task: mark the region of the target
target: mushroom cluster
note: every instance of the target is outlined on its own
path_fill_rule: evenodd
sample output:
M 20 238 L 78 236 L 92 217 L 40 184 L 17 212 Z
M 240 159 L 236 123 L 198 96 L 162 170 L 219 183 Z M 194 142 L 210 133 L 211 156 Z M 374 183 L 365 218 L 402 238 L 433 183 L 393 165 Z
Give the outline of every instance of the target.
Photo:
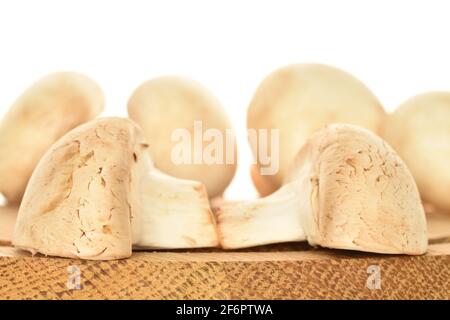
M 195 81 L 174 76 L 157 78 L 144 83 L 135 90 L 128 102 L 128 118 L 96 118 L 103 108 L 103 96 L 100 88 L 87 77 L 73 73 L 52 74 L 37 82 L 18 99 L 0 125 L 0 191 L 10 203 L 21 203 L 12 241 L 14 246 L 31 252 L 54 256 L 96 260 L 129 258 L 133 250 L 186 249 L 209 247 L 235 249 L 288 241 L 305 241 L 314 246 L 388 254 L 420 255 L 427 251 L 426 218 L 421 197 L 439 208 L 450 210 L 446 191 L 450 185 L 446 161 L 450 155 L 450 132 L 447 120 L 450 116 L 450 94 L 434 93 L 417 97 L 407 102 L 392 114 L 386 115 L 379 101 L 364 84 L 346 72 L 329 66 L 314 64 L 299 64 L 278 69 L 266 78 L 257 89 L 248 109 L 248 128 L 254 130 L 279 130 L 279 169 L 272 175 L 261 174 L 267 164 L 260 157 L 260 136 L 250 142 L 257 163 L 250 168 L 253 181 L 262 197 L 256 200 L 220 203 L 215 211 L 211 209 L 211 198 L 220 197 L 231 181 L 236 170 L 236 153 L 233 130 L 224 109 L 211 93 Z M 231 150 L 225 141 L 214 149 L 211 142 L 216 134 L 233 141 L 231 161 L 196 162 L 206 146 L 216 154 L 225 154 Z M 183 150 L 185 162 L 174 162 L 174 145 L 181 136 L 173 132 L 189 135 L 195 141 Z M 427 164 L 437 169 L 426 171 Z

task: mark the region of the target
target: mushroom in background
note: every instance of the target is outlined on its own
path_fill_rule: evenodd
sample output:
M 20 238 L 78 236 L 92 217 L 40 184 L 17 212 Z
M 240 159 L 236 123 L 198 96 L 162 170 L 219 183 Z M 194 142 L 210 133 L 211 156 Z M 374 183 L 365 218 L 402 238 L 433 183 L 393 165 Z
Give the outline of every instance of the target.
M 270 196 L 253 201 L 221 206 L 217 213 L 217 218 L 219 237 L 222 246 L 227 249 L 240 248 L 279 242 L 307 240 L 310 244 L 331 248 L 364 251 L 377 253 L 418 255 L 426 252 L 427 244 L 426 219 L 415 182 L 407 167 L 391 147 L 383 140 L 368 130 L 353 125 L 333 124 L 317 132 L 310 137 L 296 156 L 284 186 Z
M 274 175 L 261 175 L 255 177 L 255 173 L 251 174 L 255 180 L 260 182 L 255 185 L 261 195 L 267 195 L 280 187 L 297 152 L 301 148 L 312 133 L 331 123 L 347 123 L 360 126 L 377 133 L 385 113 L 379 101 L 367 87 L 352 75 L 333 67 L 317 64 L 298 64 L 287 66 L 279 69 L 270 74 L 259 86 L 249 106 L 247 117 L 247 125 L 249 129 L 279 129 L 279 171 Z M 252 151 L 258 162 L 256 175 L 264 164 L 260 160 L 258 154 L 258 147 L 259 141 L 250 141 Z M 263 184 L 264 179 L 269 181 Z
M 259 170 L 260 170 L 257 164 L 252 164 L 250 168 L 250 172 L 252 181 L 254 186 L 261 197 L 264 197 L 269 195 L 279 188 L 277 188 L 273 185 L 272 181 L 270 181 L 267 177 L 260 174 Z
M 450 92 L 429 92 L 414 97 L 401 104 L 393 113 L 389 114 L 382 127 L 382 135 L 393 147 L 407 164 L 415 179 L 422 197 L 424 201 L 443 211 L 450 212 Z
M 156 167 L 165 173 L 175 177 L 199 181 L 205 184 L 210 198 L 221 196 L 231 181 L 236 171 L 236 153 L 234 141 L 234 135 L 231 130 L 231 125 L 224 110 L 218 101 L 209 91 L 193 80 L 172 76 L 165 76 L 148 81 L 139 86 L 131 96 L 128 103 L 128 116 L 140 125 L 150 146 L 149 151 Z M 205 163 L 201 157 L 204 149 L 195 144 L 200 140 L 201 144 L 204 137 L 196 135 L 195 122 L 201 123 L 203 133 L 210 129 L 216 129 L 224 140 L 222 149 L 215 154 L 222 163 Z M 175 143 L 172 134 L 178 129 L 186 129 L 193 138 L 188 149 L 192 156 L 185 163 L 173 163 L 172 154 Z M 226 150 L 227 142 L 232 144 L 232 150 Z M 200 152 L 200 159 L 194 159 L 196 153 Z M 203 142 L 204 147 L 208 148 L 208 142 Z M 226 157 L 232 157 L 231 161 L 227 161 Z
M 218 245 L 216 231 L 205 188 L 200 182 L 183 180 L 170 177 L 158 172 L 153 166 L 147 151 L 149 147 L 137 125 L 132 120 L 117 118 L 105 118 L 95 120 L 80 126 L 65 135 L 53 145 L 40 161 L 33 174 L 27 187 L 19 212 L 12 243 L 19 248 L 48 255 L 85 259 L 104 260 L 125 258 L 131 255 L 133 245 L 140 248 L 192 248 Z
M 67 72 L 49 74 L 35 83 L 22 94 L 14 103 L 0 123 L 0 191 L 5 197 L 8 203 L 18 205 L 31 175 L 40 158 L 54 142 L 67 132 L 77 126 L 94 118 L 103 110 L 104 102 L 103 93 L 97 84 L 86 76 L 77 73 Z

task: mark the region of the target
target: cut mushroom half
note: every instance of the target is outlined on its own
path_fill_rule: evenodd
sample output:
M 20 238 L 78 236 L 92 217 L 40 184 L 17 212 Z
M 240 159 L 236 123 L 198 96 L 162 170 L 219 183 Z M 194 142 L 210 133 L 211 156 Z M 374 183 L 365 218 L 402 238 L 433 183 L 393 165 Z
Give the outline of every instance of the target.
M 407 167 L 391 147 L 379 137 L 367 130 L 356 126 L 343 124 L 334 124 L 320 130 L 311 136 L 297 155 L 286 183 L 275 193 L 265 198 L 249 202 L 226 205 L 220 208 L 217 213 L 218 232 L 222 247 L 229 249 L 280 242 L 306 240 L 312 245 L 332 248 L 391 254 L 405 254 L 416 255 L 425 253 L 427 248 L 426 219 L 415 182 Z
M 154 168 L 146 150 L 148 146 L 144 140 L 140 130 L 131 120 L 119 118 L 105 118 L 92 121 L 76 128 L 57 141 L 44 156 L 39 163 L 30 180 L 20 207 L 13 240 L 15 246 L 32 252 L 55 256 L 99 260 L 126 258 L 131 255 L 133 245 L 142 248 L 191 248 L 213 246 L 218 244 L 215 226 L 204 186 L 199 182 L 176 179 L 160 173 Z

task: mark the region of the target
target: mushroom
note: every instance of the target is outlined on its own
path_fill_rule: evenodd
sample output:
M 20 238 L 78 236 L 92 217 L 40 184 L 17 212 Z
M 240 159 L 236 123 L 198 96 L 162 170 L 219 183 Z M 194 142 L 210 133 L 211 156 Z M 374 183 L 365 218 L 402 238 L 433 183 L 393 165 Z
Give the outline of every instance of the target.
M 91 121 L 72 130 L 55 143 L 41 159 L 30 180 L 20 207 L 13 237 L 13 244 L 17 247 L 36 253 L 55 256 L 99 260 L 126 258 L 131 255 L 132 245 L 141 248 L 191 248 L 218 245 L 217 236 L 204 185 L 199 182 L 177 179 L 158 172 L 153 166 L 147 152 L 148 146 L 144 140 L 139 127 L 131 120 L 119 118 L 104 118 Z
M 410 169 L 415 179 L 422 197 L 424 201 L 432 205 L 439 210 L 450 212 L 450 169 L 449 165 L 450 161 L 450 92 L 430 92 L 413 97 L 402 104 L 392 113 L 388 115 L 382 127 L 382 135 L 400 155 Z
M 404 163 L 391 147 L 383 140 L 368 130 L 353 125 L 343 124 L 334 124 L 320 130 L 311 136 L 297 154 L 285 183 L 278 191 L 265 198 L 247 202 L 225 205 L 217 210 L 217 218 L 219 237 L 222 247 L 229 249 L 279 242 L 307 240 L 311 245 L 318 245 L 323 247 L 392 254 L 422 254 L 426 252 L 427 245 L 426 222 L 418 191 L 412 176 Z
M 277 173 L 272 175 L 262 175 L 258 178 L 267 179 L 267 183 L 263 184 L 260 179 L 256 179 L 259 183 L 256 187 L 266 186 L 259 190 L 263 195 L 274 191 L 280 187 L 297 152 L 312 133 L 331 123 L 348 123 L 363 127 L 377 133 L 382 119 L 385 113 L 379 101 L 367 87 L 353 76 L 343 71 L 330 66 L 315 64 L 296 64 L 283 67 L 275 71 L 262 81 L 253 97 L 248 109 L 247 120 L 248 129 L 258 130 L 263 129 L 279 129 L 279 169 Z M 262 138 L 250 142 L 253 153 L 258 163 L 259 170 L 267 165 L 261 161 L 261 147 L 258 147 L 261 142 Z M 278 151 L 269 149 L 270 152 L 274 153 Z
M 103 93 L 97 84 L 86 76 L 77 73 L 67 72 L 49 74 L 35 83 L 22 94 L 14 103 L 0 124 L 0 191 L 10 204 L 19 204 L 29 179 L 40 158 L 55 141 L 67 132 L 77 126 L 96 117 L 103 110 L 104 100 Z
M 236 153 L 233 133 L 230 122 L 224 110 L 216 98 L 205 88 L 193 80 L 174 76 L 165 76 L 145 82 L 136 89 L 129 99 L 128 106 L 129 117 L 139 124 L 143 131 L 147 140 L 151 146 L 149 150 L 157 168 L 165 173 L 175 177 L 194 180 L 203 182 L 206 186 L 210 197 L 221 196 L 224 191 L 231 181 L 236 171 Z M 179 144 L 185 147 L 179 160 L 174 161 L 174 155 Z M 189 135 L 188 141 L 184 141 L 176 134 L 181 132 Z M 216 149 L 214 143 L 219 143 Z M 210 149 L 211 154 L 207 153 Z
M 275 186 L 274 186 L 272 182 L 264 176 L 260 174 L 258 165 L 256 164 L 252 164 L 250 168 L 250 173 L 253 184 L 257 191 L 260 196 L 264 197 L 269 195 L 275 191 L 273 190 L 279 189 Z

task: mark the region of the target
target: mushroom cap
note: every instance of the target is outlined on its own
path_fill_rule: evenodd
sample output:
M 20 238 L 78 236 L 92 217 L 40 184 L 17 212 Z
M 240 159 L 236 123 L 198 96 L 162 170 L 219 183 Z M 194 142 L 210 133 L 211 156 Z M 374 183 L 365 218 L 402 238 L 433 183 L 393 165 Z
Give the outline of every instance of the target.
M 427 238 L 425 214 L 415 182 L 408 168 L 392 148 L 382 139 L 368 130 L 353 125 L 333 124 L 319 131 L 310 137 L 295 159 L 289 181 L 299 181 L 304 199 L 303 225 L 309 243 L 325 247 L 382 253 L 399 254 L 422 254 L 426 252 Z
M 92 121 L 80 126 L 66 134 L 53 145 L 43 157 L 34 171 L 27 187 L 19 211 L 12 244 L 20 248 L 49 255 L 87 259 L 103 260 L 125 258 L 131 256 L 132 238 L 131 222 L 137 199 L 136 190 L 138 170 L 145 170 L 141 164 L 145 162 L 144 141 L 139 129 L 131 120 L 118 118 L 105 118 Z
M 140 125 L 150 146 L 149 150 L 156 167 L 163 172 L 174 177 L 199 181 L 205 184 L 210 197 L 220 196 L 232 180 L 236 170 L 236 151 L 232 164 L 225 163 L 219 164 L 177 164 L 173 162 L 171 156 L 173 148 L 177 143 L 170 138 L 175 129 L 186 128 L 194 138 L 194 121 L 202 121 L 203 132 L 209 129 L 218 129 L 225 141 L 226 129 L 232 128 L 226 113 L 216 98 L 205 88 L 193 80 L 174 76 L 165 76 L 148 81 L 139 86 L 131 96 L 128 103 L 128 111 L 130 118 Z M 226 156 L 226 144 L 224 140 L 222 154 Z M 191 142 L 192 156 L 194 155 L 194 143 Z M 210 142 L 204 142 L 203 147 L 207 146 Z
M 79 125 L 96 117 L 103 110 L 104 100 L 102 91 L 94 81 L 83 75 L 71 72 L 61 72 L 48 75 L 39 80 L 30 87 L 16 100 L 0 123 L 0 191 L 10 203 L 19 204 L 28 181 L 40 158 L 54 142 L 67 132 Z
M 297 64 L 283 67 L 275 71 L 261 82 L 249 106 L 247 117 L 247 127 L 253 129 L 279 129 L 279 170 L 277 174 L 263 177 L 270 180 L 274 188 L 272 192 L 280 187 L 296 154 L 311 134 L 326 125 L 336 122 L 355 124 L 377 132 L 384 112 L 380 103 L 370 90 L 356 78 L 341 70 L 329 66 L 318 64 Z M 257 155 L 257 145 L 251 144 L 252 149 L 255 156 Z
M 450 125 L 450 92 L 430 92 L 413 97 L 402 104 L 392 113 L 388 116 L 382 127 L 382 135 L 402 157 L 410 169 L 415 179 L 422 197 L 427 202 L 444 211 L 450 212 Z

